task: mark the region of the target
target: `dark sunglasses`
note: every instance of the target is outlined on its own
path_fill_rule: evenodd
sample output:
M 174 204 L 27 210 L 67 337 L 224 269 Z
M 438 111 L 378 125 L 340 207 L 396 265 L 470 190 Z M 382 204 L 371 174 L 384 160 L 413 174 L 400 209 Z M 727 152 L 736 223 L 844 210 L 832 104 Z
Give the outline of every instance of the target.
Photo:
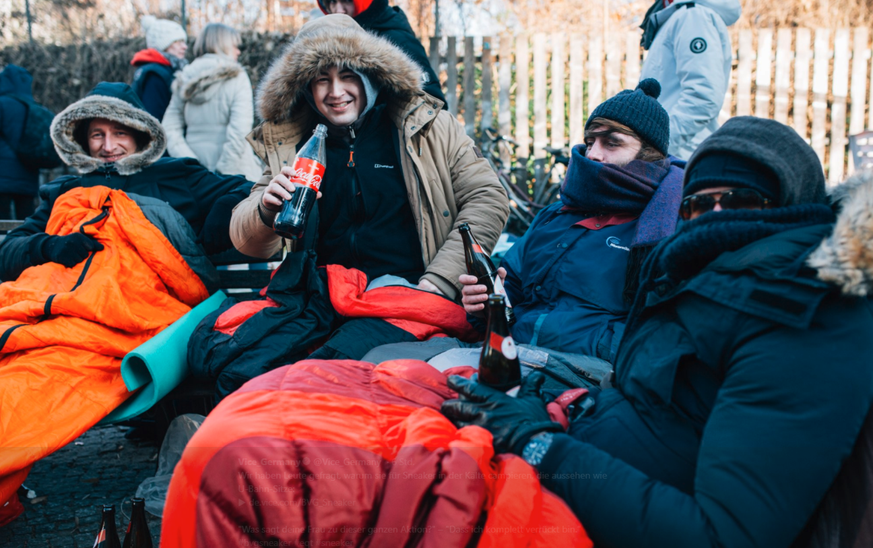
M 688 220 L 695 216 L 712 211 L 716 204 L 720 205 L 723 210 L 755 210 L 762 209 L 769 205 L 772 201 L 755 190 L 749 189 L 734 189 L 720 193 L 720 198 L 715 198 L 715 194 L 696 194 L 684 198 L 680 207 L 680 217 L 684 220 Z

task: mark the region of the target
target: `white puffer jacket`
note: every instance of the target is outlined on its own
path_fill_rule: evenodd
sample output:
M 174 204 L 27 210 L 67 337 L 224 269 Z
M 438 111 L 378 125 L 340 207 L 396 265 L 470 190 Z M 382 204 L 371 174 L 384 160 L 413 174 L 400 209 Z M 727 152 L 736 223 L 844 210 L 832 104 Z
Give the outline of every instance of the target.
M 205 54 L 177 73 L 172 86 L 172 98 L 162 121 L 167 137 L 169 154 L 174 157 L 193 157 L 210 170 L 226 174 L 242 175 L 252 181 L 258 181 L 263 171 L 262 165 L 245 139 L 253 126 L 253 94 L 250 80 L 242 66 L 226 56 L 215 54 Z

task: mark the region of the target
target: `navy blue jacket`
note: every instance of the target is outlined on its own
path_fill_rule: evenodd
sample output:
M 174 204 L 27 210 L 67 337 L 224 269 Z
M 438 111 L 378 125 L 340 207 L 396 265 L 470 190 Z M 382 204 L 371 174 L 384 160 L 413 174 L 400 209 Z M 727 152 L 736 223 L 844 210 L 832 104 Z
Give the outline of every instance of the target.
M 175 75 L 172 68 L 158 63 L 147 63 L 138 67 L 134 75 L 132 87 L 142 102 L 147 112 L 161 121 L 172 97 L 171 86 Z
M 640 318 L 628 325 L 615 367 L 616 387 L 599 393 L 594 414 L 572 423 L 568 434 L 558 434 L 539 467 L 544 486 L 566 499 L 598 547 L 645 546 L 746 548 L 789 547 L 817 506 L 851 450 L 873 399 L 873 306 L 868 298 L 842 296 L 839 286 L 821 281 L 804 261 L 831 231 L 832 225 L 815 225 L 779 233 L 718 257 L 696 276 L 649 294 Z
M 10 64 L 0 74 L 0 166 L 0 194 L 14 194 L 32 196 L 37 195 L 39 171 L 25 166 L 20 162 L 10 143 L 17 142 L 23 131 L 27 109 L 20 101 L 7 95 L 13 94 L 32 99 L 32 78 L 26 69 Z
M 540 212 L 527 231 L 506 254 L 501 264 L 507 271 L 505 286 L 517 320 L 511 332 L 516 342 L 540 346 L 566 352 L 589 355 L 613 362 L 629 308 L 622 298 L 630 244 L 637 226 L 636 220 L 619 224 L 597 226 L 591 221 L 591 229 L 579 224 L 589 217 L 572 210 L 564 211 L 562 202 L 556 202 Z

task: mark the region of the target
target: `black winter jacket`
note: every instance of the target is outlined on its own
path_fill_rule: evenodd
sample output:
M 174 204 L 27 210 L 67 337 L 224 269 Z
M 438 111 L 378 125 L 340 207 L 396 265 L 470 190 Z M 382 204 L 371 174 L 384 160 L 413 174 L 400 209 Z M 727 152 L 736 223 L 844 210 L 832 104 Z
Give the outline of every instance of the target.
M 27 109 L 23 103 L 10 95 L 32 99 L 32 78 L 26 69 L 13 65 L 8 65 L 0 74 L 0 166 L 0 194 L 14 194 L 32 196 L 37 195 L 39 171 L 25 166 L 20 162 L 11 144 L 19 139 L 23 130 Z
M 626 331 L 615 368 L 616 387 L 599 393 L 594 415 L 574 421 L 568 434 L 557 435 L 539 467 L 545 486 L 566 499 L 598 547 L 649 546 L 692 547 L 789 547 L 814 511 L 849 454 L 873 399 L 873 305 L 865 296 L 870 283 L 859 283 L 858 268 L 868 281 L 873 267 L 846 250 L 867 244 L 872 236 L 858 213 L 873 206 L 867 202 L 860 207 L 845 207 L 837 225 L 815 225 L 779 233 L 718 257 L 697 275 L 648 299 L 640 317 Z M 857 218 L 841 225 L 846 215 Z

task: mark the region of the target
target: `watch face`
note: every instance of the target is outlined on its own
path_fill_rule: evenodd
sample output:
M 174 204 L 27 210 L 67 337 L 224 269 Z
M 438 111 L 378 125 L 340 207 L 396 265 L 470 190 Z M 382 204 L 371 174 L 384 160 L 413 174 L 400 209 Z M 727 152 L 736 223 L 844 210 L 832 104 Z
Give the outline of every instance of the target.
M 551 444 L 552 440 L 552 434 L 547 432 L 538 434 L 531 439 L 525 447 L 523 451 L 522 457 L 526 462 L 532 466 L 537 466 L 541 463 Z

